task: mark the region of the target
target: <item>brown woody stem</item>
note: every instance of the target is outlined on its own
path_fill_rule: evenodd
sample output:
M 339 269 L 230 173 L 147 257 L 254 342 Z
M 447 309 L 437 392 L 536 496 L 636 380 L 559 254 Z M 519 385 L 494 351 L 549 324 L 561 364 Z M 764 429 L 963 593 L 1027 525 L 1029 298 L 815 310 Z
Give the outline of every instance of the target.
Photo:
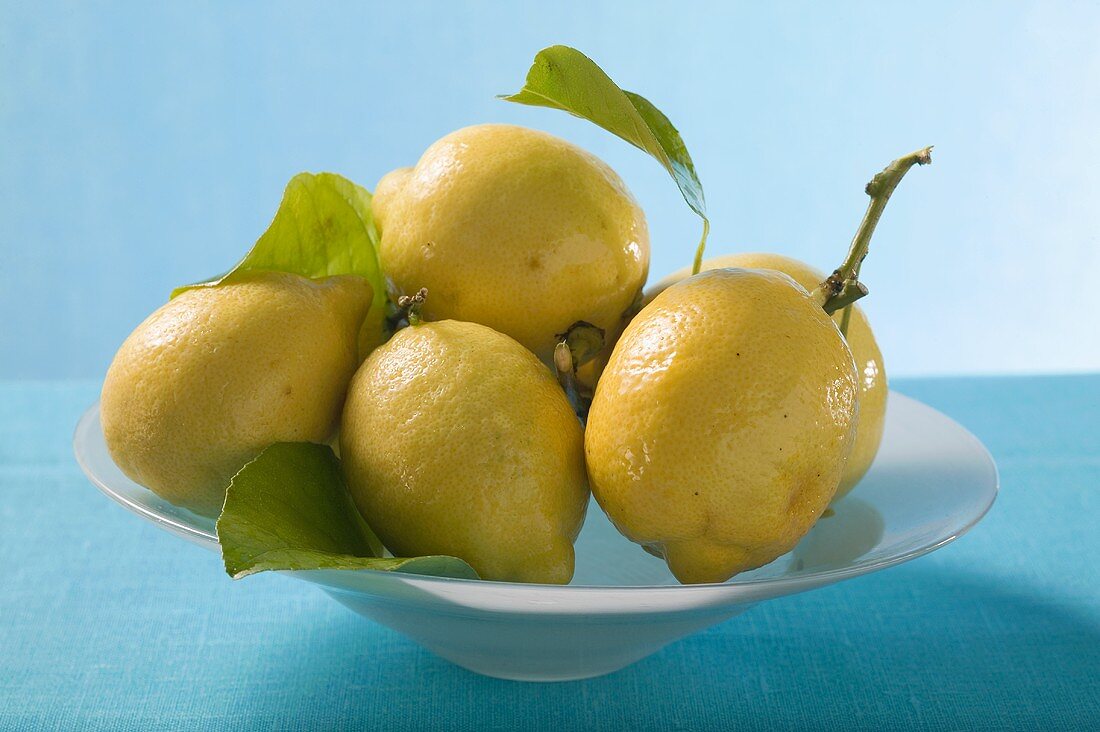
M 891 195 L 910 168 L 916 165 L 931 164 L 931 147 L 927 147 L 895 160 L 868 183 L 865 189 L 871 200 L 843 263 L 816 288 L 812 294 L 819 304 L 830 314 L 853 303 L 867 294 L 867 288 L 858 280 L 861 263 L 867 255 L 871 238 Z

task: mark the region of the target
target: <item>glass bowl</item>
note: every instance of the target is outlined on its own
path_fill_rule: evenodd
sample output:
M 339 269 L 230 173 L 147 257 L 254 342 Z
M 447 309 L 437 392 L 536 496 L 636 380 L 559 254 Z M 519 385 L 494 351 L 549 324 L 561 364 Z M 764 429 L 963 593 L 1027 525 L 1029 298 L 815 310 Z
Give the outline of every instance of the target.
M 769 564 L 720 584 L 680 586 L 662 562 L 619 535 L 594 502 L 576 546 L 577 564 L 572 584 L 563 586 L 449 579 L 362 570 L 287 571 L 290 577 L 314 584 L 355 612 L 398 631 L 442 657 L 478 673 L 508 679 L 542 681 L 578 679 L 610 673 L 651 654 L 671 642 L 742 613 L 761 601 L 809 590 L 901 564 L 943 547 L 973 527 L 990 508 L 997 494 L 998 478 L 993 460 L 980 441 L 948 417 L 916 400 L 891 392 L 882 447 L 869 473 L 850 495 L 837 502 L 792 551 Z M 97 404 L 89 408 L 77 425 L 74 441 L 75 456 L 86 475 L 101 491 L 145 520 L 212 551 L 219 552 L 213 521 L 172 505 L 127 478 L 108 457 Z

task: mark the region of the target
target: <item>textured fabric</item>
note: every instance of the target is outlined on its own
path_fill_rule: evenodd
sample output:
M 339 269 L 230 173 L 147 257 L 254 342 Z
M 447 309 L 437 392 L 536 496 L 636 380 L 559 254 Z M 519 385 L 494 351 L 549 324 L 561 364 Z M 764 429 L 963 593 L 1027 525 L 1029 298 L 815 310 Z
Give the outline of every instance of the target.
M 674 730 L 827 728 L 846 729 L 1100 729 L 1100 376 L 1077 377 L 919 380 L 900 382 L 896 387 L 949 413 L 980 436 L 995 454 L 1002 476 L 1002 493 L 988 518 L 956 544 L 906 565 L 820 590 L 764 603 L 740 617 L 686 639 L 617 674 L 581 682 L 541 685 L 485 679 L 442 661 L 396 634 L 355 616 L 312 587 L 280 576 L 257 576 L 234 584 L 222 573 L 217 557 L 138 520 L 99 494 L 80 474 L 71 455 L 71 432 L 79 414 L 97 395 L 89 382 L 0 384 L 0 729 L 353 729 L 556 730 L 589 729 Z

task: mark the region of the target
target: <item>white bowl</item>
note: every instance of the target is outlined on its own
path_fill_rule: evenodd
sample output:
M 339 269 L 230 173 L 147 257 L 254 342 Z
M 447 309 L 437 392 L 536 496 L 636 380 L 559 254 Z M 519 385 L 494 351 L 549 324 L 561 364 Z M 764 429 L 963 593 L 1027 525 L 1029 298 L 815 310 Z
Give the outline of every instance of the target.
M 906 562 L 948 544 L 974 526 L 990 508 L 997 494 L 998 476 L 990 455 L 973 435 L 944 415 L 912 399 L 891 392 L 882 447 L 873 468 L 852 494 L 835 504 L 833 515 L 823 518 L 793 551 L 762 568 L 739 575 L 724 584 L 680 586 L 662 563 L 619 535 L 594 503 L 576 545 L 577 563 L 574 581 L 568 586 L 524 584 L 448 579 L 361 570 L 289 571 L 288 576 L 313 583 L 344 605 L 411 638 L 438 655 L 475 672 L 508 679 L 543 681 L 577 679 L 609 673 L 648 656 L 672 641 L 742 613 L 760 601 L 809 590 Z M 82 416 L 73 439 L 77 459 L 89 479 L 112 499 L 156 525 L 215 552 L 219 551 L 212 520 L 171 505 L 127 478 L 110 459 L 103 437 L 97 404 Z

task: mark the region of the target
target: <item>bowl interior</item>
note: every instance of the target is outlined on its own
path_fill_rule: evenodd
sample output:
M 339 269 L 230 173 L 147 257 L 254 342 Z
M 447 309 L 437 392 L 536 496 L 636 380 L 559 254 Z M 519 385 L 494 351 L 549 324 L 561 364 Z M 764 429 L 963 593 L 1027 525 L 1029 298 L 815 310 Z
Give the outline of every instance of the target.
M 975 524 L 991 506 L 997 491 L 997 471 L 987 451 L 975 437 L 944 415 L 912 399 L 891 392 L 882 447 L 871 470 L 851 494 L 834 505 L 792 552 L 761 568 L 735 576 L 726 586 L 779 582 L 816 585 L 894 565 L 945 545 Z M 95 485 L 125 507 L 168 530 L 217 551 L 214 521 L 170 504 L 127 478 L 110 459 L 103 437 L 97 403 L 84 414 L 76 430 L 74 446 L 79 464 Z M 657 587 L 678 585 L 664 564 L 621 536 L 593 501 L 576 547 L 577 567 L 571 587 Z M 365 578 L 348 575 L 380 575 L 374 572 L 320 572 L 304 578 L 334 587 L 357 588 Z M 416 577 L 417 584 L 439 582 L 470 584 L 470 581 Z

